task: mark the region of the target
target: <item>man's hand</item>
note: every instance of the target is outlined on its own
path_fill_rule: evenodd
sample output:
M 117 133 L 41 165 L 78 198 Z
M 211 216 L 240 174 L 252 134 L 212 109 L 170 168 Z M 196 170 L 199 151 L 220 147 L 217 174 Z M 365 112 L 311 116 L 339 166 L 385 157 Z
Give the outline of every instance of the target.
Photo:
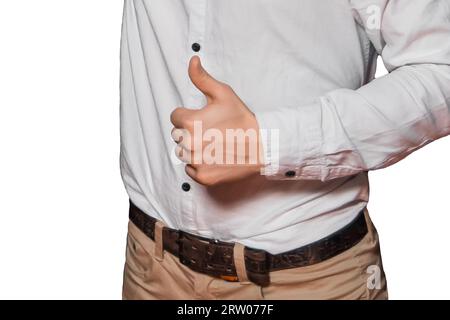
M 230 86 L 213 78 L 202 66 L 198 56 L 193 56 L 190 61 L 188 70 L 191 81 L 207 97 L 207 105 L 198 110 L 194 110 L 180 107 L 173 111 L 171 115 L 171 121 L 174 126 L 172 136 L 177 145 L 176 151 L 177 157 L 187 164 L 185 168 L 187 174 L 198 183 L 209 186 L 227 182 L 239 180 L 259 172 L 261 167 L 259 133 L 258 124 L 254 115 L 237 95 Z

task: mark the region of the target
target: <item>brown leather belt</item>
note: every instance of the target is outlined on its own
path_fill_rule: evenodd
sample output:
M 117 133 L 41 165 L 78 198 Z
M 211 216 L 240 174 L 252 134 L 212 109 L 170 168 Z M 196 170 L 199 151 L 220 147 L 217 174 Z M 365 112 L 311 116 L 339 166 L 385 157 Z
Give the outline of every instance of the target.
M 357 244 L 368 232 L 363 209 L 355 219 L 343 228 L 328 236 L 312 243 L 280 254 L 271 254 L 263 250 L 245 247 L 244 256 L 248 279 L 254 283 L 264 287 L 270 284 L 270 272 L 284 269 L 302 267 L 318 263 L 337 255 Z M 163 230 L 163 249 L 178 257 L 182 264 L 197 272 L 203 273 L 229 281 L 239 281 L 237 275 L 233 257 L 234 243 L 224 242 L 210 239 L 166 227 Z M 130 201 L 129 218 L 140 230 L 154 241 L 156 219 L 143 212 Z

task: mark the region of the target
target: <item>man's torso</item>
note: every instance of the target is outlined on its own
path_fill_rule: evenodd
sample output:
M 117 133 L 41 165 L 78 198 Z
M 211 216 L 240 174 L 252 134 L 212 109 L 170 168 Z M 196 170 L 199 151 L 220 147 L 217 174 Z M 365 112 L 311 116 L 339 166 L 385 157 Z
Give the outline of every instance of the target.
M 357 11 L 349 0 L 320 1 L 314 0 L 297 0 L 271 1 L 267 0 L 225 1 L 190 0 L 126 0 L 123 25 L 121 63 L 121 169 L 124 182 L 131 200 L 144 211 L 156 218 L 162 220 L 170 227 L 224 241 L 237 241 L 249 246 L 277 253 L 304 245 L 326 236 L 347 224 L 366 206 L 368 199 L 368 181 L 366 173 L 325 182 L 317 181 L 276 181 L 258 176 L 234 183 L 207 188 L 194 182 L 186 175 L 183 164 L 178 162 L 173 153 L 175 145 L 171 137 L 170 113 L 178 106 L 201 108 L 205 103 L 205 97 L 191 83 L 187 73 L 188 62 L 192 55 L 199 55 L 205 68 L 217 79 L 230 85 L 251 110 L 268 110 L 284 107 L 298 107 L 309 103 L 330 90 L 341 88 L 357 89 L 374 78 L 376 56 L 369 40 L 356 19 Z M 192 43 L 200 44 L 200 52 L 193 51 Z M 188 182 L 191 188 L 186 192 L 181 186 Z

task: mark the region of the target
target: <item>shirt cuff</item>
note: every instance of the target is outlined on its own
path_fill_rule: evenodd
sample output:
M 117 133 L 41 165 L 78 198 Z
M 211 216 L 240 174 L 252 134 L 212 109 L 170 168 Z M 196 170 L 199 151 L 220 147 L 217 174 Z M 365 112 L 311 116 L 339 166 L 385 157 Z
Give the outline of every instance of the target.
M 320 153 L 322 141 L 322 105 L 320 100 L 313 103 L 296 108 L 282 108 L 266 111 L 254 112 L 259 126 L 262 151 L 263 157 L 262 156 L 263 167 L 260 174 L 267 176 L 270 179 L 312 179 L 320 175 L 321 163 L 321 158 Z

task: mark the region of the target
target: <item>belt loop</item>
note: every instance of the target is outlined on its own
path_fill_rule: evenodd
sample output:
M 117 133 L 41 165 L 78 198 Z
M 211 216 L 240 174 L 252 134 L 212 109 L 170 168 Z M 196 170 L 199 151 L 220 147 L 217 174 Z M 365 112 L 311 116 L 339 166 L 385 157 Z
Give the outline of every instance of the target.
M 241 244 L 236 242 L 233 249 L 234 261 L 235 266 L 237 275 L 239 280 L 241 284 L 250 284 L 247 274 L 244 255 L 245 246 Z
M 157 221 L 155 224 L 154 236 L 155 240 L 154 242 L 155 244 L 154 253 L 155 259 L 159 261 L 163 261 L 164 256 L 163 239 L 163 233 L 164 225 L 161 221 Z

